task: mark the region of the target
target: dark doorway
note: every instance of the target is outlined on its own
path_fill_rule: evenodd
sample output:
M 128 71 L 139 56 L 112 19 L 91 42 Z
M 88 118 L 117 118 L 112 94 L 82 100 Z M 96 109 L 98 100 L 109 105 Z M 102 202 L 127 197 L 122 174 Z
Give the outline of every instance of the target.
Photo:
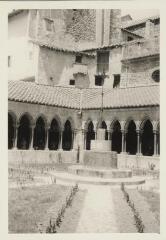
M 19 124 L 18 133 L 17 148 L 20 149 L 29 149 L 30 142 L 31 136 L 31 131 L 29 118 L 25 115 L 23 115 L 21 119 Z
M 36 122 L 36 125 L 34 131 L 34 139 L 33 146 L 35 150 L 44 150 L 45 148 L 46 138 L 45 123 L 43 119 L 41 118 L 43 117 L 39 117 Z
M 88 127 L 86 137 L 86 150 L 90 150 L 91 142 L 91 140 L 94 140 L 95 138 L 94 126 L 92 122 L 92 120 L 88 125 Z
M 63 150 L 70 151 L 72 148 L 72 141 L 73 143 L 72 135 L 72 131 L 71 124 L 69 120 L 67 120 L 64 127 L 63 135 L 62 144 L 62 148 Z
M 15 132 L 14 125 L 14 121 L 11 115 L 9 113 L 8 115 L 8 149 L 12 149 L 14 145 L 14 130 Z
M 49 132 L 49 137 L 48 148 L 51 150 L 57 150 L 59 146 L 60 136 L 59 126 L 57 121 L 55 120 L 57 119 L 53 119 L 51 123 L 51 124 Z
M 137 139 L 136 126 L 134 122 L 135 121 L 130 121 L 130 123 L 129 123 L 126 135 L 126 152 L 132 155 L 135 155 L 137 152 Z
M 152 156 L 154 153 L 154 142 L 153 127 L 150 121 L 148 120 L 147 120 L 144 125 L 142 135 L 142 154 L 146 156 Z
M 119 121 L 116 121 L 114 124 L 113 128 L 112 139 L 112 151 L 117 151 L 115 152 L 120 153 L 122 149 L 122 138 L 121 127 Z

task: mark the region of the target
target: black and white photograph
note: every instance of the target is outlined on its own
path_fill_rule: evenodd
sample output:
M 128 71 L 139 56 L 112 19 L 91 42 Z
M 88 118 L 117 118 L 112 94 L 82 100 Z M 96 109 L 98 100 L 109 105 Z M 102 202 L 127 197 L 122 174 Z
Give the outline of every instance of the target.
M 160 13 L 159 9 L 139 9 L 109 8 L 86 8 L 67 8 L 50 8 L 40 9 L 40 3 L 38 8 L 11 8 L 7 15 L 8 21 L 7 66 L 8 82 L 8 126 L 8 219 L 8 234 L 33 234 L 94 233 L 151 233 L 160 234 Z

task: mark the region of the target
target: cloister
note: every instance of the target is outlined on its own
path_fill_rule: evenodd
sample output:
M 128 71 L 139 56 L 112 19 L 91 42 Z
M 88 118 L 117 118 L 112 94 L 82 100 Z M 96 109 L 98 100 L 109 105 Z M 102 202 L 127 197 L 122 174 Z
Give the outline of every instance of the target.
M 121 121 L 117 119 L 106 121 L 98 122 L 94 120 L 89 120 L 82 122 L 82 129 L 77 129 L 71 119 L 66 119 L 63 125 L 59 118 L 53 118 L 48 124 L 47 118 L 43 115 L 38 116 L 37 119 L 34 120 L 29 113 L 23 113 L 18 120 L 14 112 L 8 112 L 8 149 L 35 150 L 51 150 L 55 151 L 59 150 L 70 151 L 73 149 L 79 149 L 90 150 L 90 141 L 97 138 L 97 129 L 100 127 L 106 129 L 105 139 L 110 141 L 111 149 L 119 154 L 120 153 L 128 153 L 129 155 L 133 155 L 156 156 L 160 154 L 160 131 L 159 122 L 155 121 L 151 121 L 151 119 L 147 117 L 141 121 L 136 121 L 131 118 L 127 118 L 126 121 Z M 82 140 L 82 146 L 78 146 L 76 143 L 76 139 L 78 132 L 81 132 Z

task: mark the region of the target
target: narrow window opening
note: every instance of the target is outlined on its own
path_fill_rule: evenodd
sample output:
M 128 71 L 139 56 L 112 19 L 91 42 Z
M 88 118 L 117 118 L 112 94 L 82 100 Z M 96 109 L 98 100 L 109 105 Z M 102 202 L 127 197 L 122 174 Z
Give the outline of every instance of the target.
M 115 76 L 114 74 L 114 79 L 113 88 L 118 88 L 120 85 L 120 74 L 116 74 Z
M 54 24 L 53 20 L 52 20 L 45 18 L 45 23 L 46 31 L 48 31 L 53 32 L 54 30 Z
M 69 83 L 71 85 L 75 85 L 75 80 L 73 79 L 71 79 Z
M 96 75 L 95 78 L 95 85 L 98 86 L 102 86 L 103 85 L 103 81 L 102 76 L 98 75 Z
M 76 55 L 75 62 L 78 63 L 82 63 L 82 55 Z
M 127 41 L 132 41 L 134 39 L 132 37 L 128 36 Z
M 11 67 L 11 56 L 8 56 L 8 67 Z

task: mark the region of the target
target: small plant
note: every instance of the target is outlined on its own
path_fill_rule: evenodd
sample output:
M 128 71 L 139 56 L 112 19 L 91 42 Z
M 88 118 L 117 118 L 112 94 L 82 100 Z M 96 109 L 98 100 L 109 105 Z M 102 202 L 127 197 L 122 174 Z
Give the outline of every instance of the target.
M 53 224 L 50 217 L 49 226 L 47 226 L 46 231 L 46 233 L 57 233 L 56 228 L 56 226 L 54 222 Z
M 135 223 L 137 229 L 139 233 L 143 233 L 144 231 L 144 225 L 140 216 L 138 212 L 139 211 L 136 211 L 134 203 L 131 201 L 129 195 L 126 190 L 124 186 L 124 183 L 121 184 L 121 189 L 124 195 L 124 197 L 126 200 L 126 201 L 130 207 L 134 215 Z

